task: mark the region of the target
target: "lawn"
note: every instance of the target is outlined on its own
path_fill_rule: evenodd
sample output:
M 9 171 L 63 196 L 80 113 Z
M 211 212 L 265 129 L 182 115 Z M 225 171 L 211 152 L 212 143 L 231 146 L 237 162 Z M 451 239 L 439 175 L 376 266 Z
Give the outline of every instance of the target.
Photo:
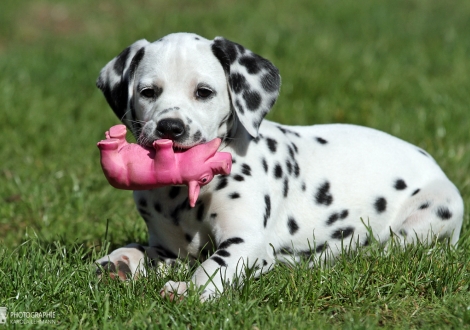
M 269 329 L 470 328 L 470 235 L 469 212 L 465 213 L 462 237 L 457 248 L 443 244 L 384 250 L 375 244 L 357 254 L 344 255 L 331 267 L 280 266 L 259 279 L 247 281 L 242 287 L 228 289 L 220 299 L 201 305 L 194 294 L 177 304 L 160 299 L 159 289 L 169 278 L 182 280 L 190 277 L 185 269 L 174 269 L 167 277 L 151 273 L 150 277 L 126 283 L 115 281 L 102 282 L 95 277 L 93 261 L 112 249 L 129 243 L 146 241 L 145 225 L 136 212 L 130 192 L 116 190 L 109 186 L 100 169 L 97 143 L 107 128 L 118 122 L 95 83 L 100 69 L 113 57 L 137 39 L 155 40 L 171 32 L 188 31 L 210 38 L 220 35 L 237 42 L 272 61 L 280 70 L 283 82 L 280 97 L 268 118 L 287 124 L 305 125 L 336 122 L 364 125 L 386 131 L 419 146 L 432 154 L 463 195 L 467 210 L 470 206 L 470 2 L 465 0 L 406 0 L 204 1 L 174 1 L 6 0 L 0 6 L 0 181 L 0 307 L 7 307 L 10 314 L 6 328 L 120 329 L 124 328 L 231 329 Z M 45 312 L 49 317 L 24 318 L 22 312 Z

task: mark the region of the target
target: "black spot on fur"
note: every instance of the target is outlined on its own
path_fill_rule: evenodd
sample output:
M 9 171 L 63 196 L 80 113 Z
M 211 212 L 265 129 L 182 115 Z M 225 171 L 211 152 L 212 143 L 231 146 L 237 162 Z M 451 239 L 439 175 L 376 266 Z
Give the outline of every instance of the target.
M 293 143 L 291 144 L 296 154 L 297 152 L 298 154 L 298 148 L 295 143 Z M 299 136 L 301 135 L 296 135 Z
M 394 185 L 394 188 L 397 190 L 403 190 L 407 188 L 407 186 L 404 180 L 400 179 L 396 180 L 396 181 Z
M 437 211 L 437 215 L 440 219 L 444 220 L 448 220 L 452 217 L 452 213 L 451 212 L 447 207 L 442 206 L 440 207 L 439 207 Z
M 291 162 L 287 159 L 286 160 L 286 165 L 287 171 L 289 175 L 292 174 L 292 166 Z
M 316 141 L 321 144 L 327 144 L 328 142 L 328 141 L 320 137 L 315 137 Z
M 275 92 L 279 89 L 280 81 L 279 76 L 274 72 L 270 71 L 262 76 L 261 79 L 261 85 L 263 89 L 267 92 L 271 93 Z M 276 100 L 274 97 L 273 102 L 273 104 Z
M 327 225 L 331 225 L 336 222 L 336 221 L 341 219 L 342 220 L 346 218 L 349 214 L 349 212 L 348 210 L 344 210 L 340 213 L 334 213 L 329 217 L 327 221 Z
M 274 168 L 274 175 L 276 179 L 278 179 L 282 178 L 283 172 L 282 168 L 279 163 L 277 163 Z
M 241 104 L 238 99 L 236 100 L 235 101 L 235 105 L 237 109 L 240 114 L 244 114 L 244 109 L 242 105 Z
M 181 187 L 177 186 L 173 186 L 170 188 L 169 195 L 170 199 L 175 199 L 179 194 L 181 190 Z
M 205 208 L 204 202 L 203 204 L 202 202 L 198 208 L 196 216 L 196 218 L 198 221 L 202 221 L 203 219 Z
M 370 238 L 368 237 L 367 236 L 365 240 L 362 244 L 362 246 L 369 246 L 370 244 Z
M 264 223 L 263 223 L 265 228 L 266 227 L 268 219 L 270 218 L 271 208 L 271 202 L 269 194 L 264 196 L 265 202 L 265 208 Z
M 418 149 L 418 153 L 419 152 L 424 155 L 424 156 L 429 157 L 429 156 L 426 152 L 421 149 Z
M 427 209 L 430 205 L 430 203 L 428 202 L 426 202 L 419 207 L 420 210 Z
M 267 266 L 268 264 L 268 263 L 264 258 L 262 262 L 263 264 L 263 266 Z
M 138 208 L 139 213 L 144 217 L 148 217 L 152 215 L 151 214 L 148 210 L 142 208 Z
M 324 251 L 327 247 L 328 245 L 326 241 L 324 244 L 322 244 L 316 245 L 315 253 L 316 251 L 316 253 L 320 253 Z
M 144 47 L 141 47 L 136 53 L 132 59 L 130 64 L 129 67 L 129 77 L 132 79 L 138 66 L 143 58 L 145 53 L 145 51 Z
M 228 180 L 226 176 L 220 176 L 219 179 L 219 181 L 215 189 L 216 190 L 220 190 L 224 188 L 228 185 Z
M 406 237 L 407 235 L 407 231 L 404 229 L 400 229 L 399 232 L 400 235 Z
M 294 149 L 290 146 L 288 146 L 288 152 L 291 158 L 294 159 L 295 159 Z
M 269 138 L 266 138 L 266 140 L 269 150 L 273 153 L 275 153 L 277 149 L 277 141 L 273 139 Z
M 127 61 L 130 51 L 130 47 L 129 47 L 125 49 L 118 55 L 113 67 L 114 71 L 115 71 L 116 75 L 121 76 L 125 68 L 126 61 Z
M 293 235 L 298 231 L 299 227 L 297 223 L 293 217 L 289 217 L 287 223 L 289 231 L 290 234 Z
M 268 166 L 267 162 L 265 158 L 263 158 L 262 161 L 262 165 L 265 172 L 266 173 L 268 173 Z
M 147 200 L 145 198 L 141 198 L 140 200 L 139 198 L 138 204 L 140 207 L 145 208 L 147 207 Z
M 195 37 L 195 40 L 201 40 L 197 37 Z
M 283 196 L 285 199 L 288 195 L 289 186 L 288 183 L 289 183 L 287 178 L 285 178 L 283 184 Z
M 259 72 L 260 70 L 259 64 L 256 57 L 252 56 L 243 56 L 238 60 L 239 64 L 245 66 L 249 74 L 255 74 Z
M 244 177 L 241 175 L 237 174 L 233 176 L 233 179 L 237 181 L 244 181 Z
M 223 259 L 217 256 L 213 256 L 210 258 L 222 267 L 227 267 L 227 265 Z
M 226 249 L 230 246 L 234 244 L 239 244 L 244 243 L 244 240 L 242 238 L 238 237 L 232 237 L 234 238 L 230 238 L 222 242 L 218 247 L 218 249 Z
M 374 208 L 376 209 L 377 213 L 384 213 L 382 212 L 386 211 L 387 202 L 385 198 L 382 197 L 378 197 L 380 198 L 377 198 L 374 204 Z
M 319 204 L 328 206 L 332 204 L 333 200 L 333 196 L 330 192 L 330 183 L 326 180 L 318 189 L 315 195 L 315 199 L 318 205 Z
M 413 196 L 420 192 L 420 189 L 416 189 L 412 194 L 412 196 Z
M 243 90 L 247 90 L 249 87 L 245 77 L 241 74 L 236 72 L 231 74 L 230 73 L 229 83 L 233 91 L 237 94 L 241 93 Z
M 193 142 L 195 142 L 199 141 L 202 135 L 201 131 L 198 130 L 198 132 L 197 130 L 193 137 Z
M 193 238 L 190 234 L 186 233 L 185 236 L 186 241 L 190 243 L 191 242 Z
M 257 91 L 251 90 L 245 90 L 242 95 L 244 100 L 245 100 L 247 108 L 252 111 L 254 111 L 258 109 L 261 103 L 261 96 Z
M 101 266 L 105 271 L 114 273 L 116 272 L 116 268 L 115 264 L 109 261 L 105 261 L 99 264 L 101 265 Z M 96 271 L 96 272 L 97 275 L 101 275 L 102 273 L 101 269 L 99 267 Z
M 230 194 L 229 193 L 229 198 L 233 199 L 237 199 L 241 197 L 239 193 L 235 192 L 234 192 Z
M 242 173 L 248 176 L 251 176 L 251 167 L 247 164 L 242 164 Z
M 223 257 L 229 257 L 230 255 L 230 254 L 227 250 L 221 249 L 218 250 L 214 253 Z
M 352 227 L 348 227 L 344 228 L 341 228 L 335 231 L 331 236 L 331 238 L 336 239 L 343 239 L 348 237 L 352 235 L 354 231 L 354 228 Z
M 210 218 L 215 219 L 217 217 L 217 213 L 211 213 L 210 216 Z
M 298 177 L 300 174 L 300 168 L 297 162 L 295 162 L 294 165 L 294 173 L 295 177 Z
M 154 204 L 154 208 L 156 212 L 161 213 L 162 209 L 161 204 L 159 202 L 155 202 Z
M 305 182 L 303 182 L 301 187 L 302 191 L 305 191 L 306 190 L 306 186 Z

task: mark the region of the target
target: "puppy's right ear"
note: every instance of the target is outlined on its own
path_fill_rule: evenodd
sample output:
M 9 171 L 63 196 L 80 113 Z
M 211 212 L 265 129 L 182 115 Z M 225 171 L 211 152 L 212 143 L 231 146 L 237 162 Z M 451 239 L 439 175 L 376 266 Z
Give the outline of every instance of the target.
M 145 38 L 134 43 L 125 49 L 116 57 L 109 62 L 101 71 L 96 83 L 97 87 L 102 91 L 108 103 L 119 119 L 133 131 L 132 123 L 135 121 L 135 115 L 131 109 L 130 102 L 133 92 L 132 83 L 135 70 L 145 53 L 144 48 L 149 42 Z

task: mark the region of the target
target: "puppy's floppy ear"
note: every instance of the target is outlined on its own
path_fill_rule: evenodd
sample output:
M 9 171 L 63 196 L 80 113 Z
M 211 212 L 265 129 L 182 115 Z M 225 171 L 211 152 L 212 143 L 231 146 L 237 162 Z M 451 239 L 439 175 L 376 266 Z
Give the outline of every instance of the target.
M 125 49 L 117 56 L 108 63 L 101 71 L 96 83 L 97 87 L 102 91 L 109 105 L 120 120 L 125 124 L 136 134 L 136 128 L 132 126 L 135 121 L 135 112 L 131 101 L 133 90 L 133 78 L 135 70 L 145 54 L 144 48 L 149 42 L 145 38 L 134 43 Z
M 279 94 L 281 81 L 278 69 L 272 63 L 238 44 L 221 37 L 216 37 L 212 44 L 212 52 L 217 57 L 225 71 L 227 77 L 232 103 L 236 113 L 241 123 L 252 137 L 257 137 L 260 124 L 263 119 L 273 106 Z

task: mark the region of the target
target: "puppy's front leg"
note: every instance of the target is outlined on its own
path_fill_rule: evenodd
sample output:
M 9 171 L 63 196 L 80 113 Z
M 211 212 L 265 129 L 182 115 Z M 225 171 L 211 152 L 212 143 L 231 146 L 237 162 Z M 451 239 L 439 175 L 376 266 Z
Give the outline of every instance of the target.
M 233 282 L 235 277 L 240 285 L 243 281 L 246 268 L 255 268 L 255 277 L 268 269 L 273 262 L 274 258 L 267 256 L 267 250 L 263 248 L 262 243 L 251 240 L 238 235 L 225 238 L 219 245 L 215 253 L 198 267 L 191 279 L 192 283 L 168 281 L 161 291 L 161 295 L 174 300 L 177 295 L 185 295 L 191 284 L 194 285 L 194 288 L 203 288 L 200 296 L 201 302 L 214 297 L 222 293 L 224 284 L 228 284 Z

